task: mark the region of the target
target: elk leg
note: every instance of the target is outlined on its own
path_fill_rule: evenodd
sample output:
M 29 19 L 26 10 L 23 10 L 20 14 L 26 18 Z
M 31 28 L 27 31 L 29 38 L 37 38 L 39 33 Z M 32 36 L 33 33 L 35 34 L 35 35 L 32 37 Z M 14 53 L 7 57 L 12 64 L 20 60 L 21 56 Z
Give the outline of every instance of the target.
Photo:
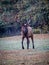
M 24 49 L 23 42 L 24 41 L 24 37 L 22 37 L 22 49 Z
M 31 36 L 32 44 L 33 50 L 34 48 L 34 44 L 33 35 Z
M 29 49 L 29 38 L 27 36 L 27 49 Z

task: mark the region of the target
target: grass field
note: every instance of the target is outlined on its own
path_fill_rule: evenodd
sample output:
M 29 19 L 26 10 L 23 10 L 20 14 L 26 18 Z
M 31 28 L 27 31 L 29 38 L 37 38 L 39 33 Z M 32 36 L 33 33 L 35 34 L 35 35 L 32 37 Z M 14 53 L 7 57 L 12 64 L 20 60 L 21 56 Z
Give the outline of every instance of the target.
M 49 65 L 49 34 L 34 34 L 34 41 L 35 49 L 32 49 L 32 43 L 30 38 L 30 47 L 29 48 L 31 49 L 27 50 L 26 48 L 27 44 L 26 43 L 26 39 L 24 40 L 24 44 L 25 48 L 26 49 L 22 50 L 21 45 L 21 36 L 16 36 L 10 37 L 0 38 L 0 65 Z
M 14 36 L 12 37 L 0 38 L 0 50 L 17 50 L 22 49 L 21 46 L 21 39 L 22 41 L 21 36 Z M 38 34 L 40 35 L 36 34 L 34 36 L 34 41 L 35 49 L 40 50 L 49 50 L 49 34 L 40 34 L 42 35 Z M 26 42 L 27 40 L 25 38 L 24 42 L 25 50 L 27 45 Z M 30 38 L 30 49 L 32 49 L 32 42 Z

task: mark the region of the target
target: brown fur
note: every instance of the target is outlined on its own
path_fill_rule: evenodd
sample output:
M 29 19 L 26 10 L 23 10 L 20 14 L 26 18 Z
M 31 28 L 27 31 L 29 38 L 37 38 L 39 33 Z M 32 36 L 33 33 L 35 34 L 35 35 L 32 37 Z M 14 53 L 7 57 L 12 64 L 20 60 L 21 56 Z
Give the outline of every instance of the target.
M 27 49 L 29 49 L 29 38 L 31 38 L 33 45 L 33 49 L 34 47 L 34 45 L 33 34 L 32 28 L 29 26 L 27 26 L 28 29 L 28 33 L 26 37 L 23 33 L 24 28 L 23 26 L 21 31 L 22 37 L 22 47 L 24 50 L 23 42 L 25 37 L 27 40 L 27 46 L 28 44 Z

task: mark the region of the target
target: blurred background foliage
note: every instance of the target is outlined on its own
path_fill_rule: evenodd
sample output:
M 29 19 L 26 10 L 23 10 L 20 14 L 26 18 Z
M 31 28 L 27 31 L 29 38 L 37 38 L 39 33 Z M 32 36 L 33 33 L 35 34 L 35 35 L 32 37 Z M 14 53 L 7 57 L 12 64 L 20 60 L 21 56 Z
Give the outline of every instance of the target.
M 0 37 L 5 36 L 15 35 L 18 34 L 16 35 L 20 34 L 21 26 L 24 21 L 25 23 L 28 22 L 33 29 L 33 32 L 36 33 L 49 33 L 49 0 L 0 0 Z

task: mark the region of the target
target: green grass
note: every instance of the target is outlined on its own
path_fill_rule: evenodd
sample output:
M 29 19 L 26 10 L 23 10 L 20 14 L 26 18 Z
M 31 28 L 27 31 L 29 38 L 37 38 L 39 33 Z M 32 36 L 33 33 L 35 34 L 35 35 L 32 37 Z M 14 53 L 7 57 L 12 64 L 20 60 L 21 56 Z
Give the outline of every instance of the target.
M 0 39 L 0 50 L 17 50 L 22 49 L 21 46 L 21 39 L 17 40 L 8 40 L 4 39 L 6 40 Z M 35 49 L 40 50 L 49 50 L 49 39 L 34 39 L 34 41 Z M 24 46 L 26 50 L 27 48 L 26 40 L 27 42 L 26 38 L 24 41 Z M 29 48 L 32 49 L 32 42 L 30 38 L 30 44 Z

